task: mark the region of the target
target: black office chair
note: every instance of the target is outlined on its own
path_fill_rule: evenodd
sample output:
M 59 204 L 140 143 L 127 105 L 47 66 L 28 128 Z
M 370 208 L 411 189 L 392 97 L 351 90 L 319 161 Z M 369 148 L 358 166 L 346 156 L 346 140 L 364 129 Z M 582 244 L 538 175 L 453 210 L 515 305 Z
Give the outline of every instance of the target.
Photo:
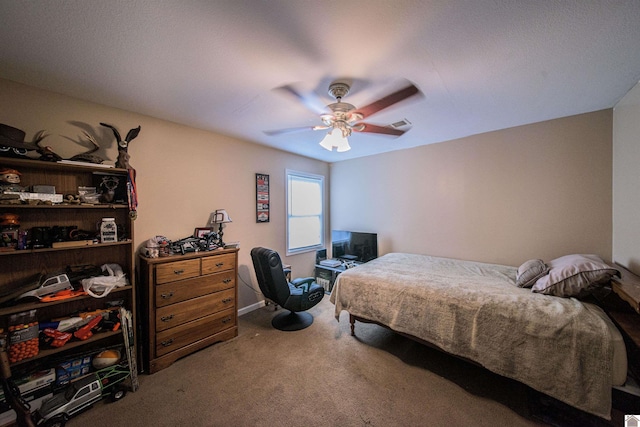
M 324 295 L 324 288 L 317 284 L 312 277 L 295 279 L 289 282 L 286 277 L 279 254 L 271 249 L 256 247 L 251 250 L 251 255 L 259 286 L 265 297 L 269 300 L 289 311 L 280 313 L 272 319 L 272 325 L 277 329 L 285 331 L 292 331 L 304 329 L 313 323 L 313 316 L 303 311 L 311 308 L 320 302 Z

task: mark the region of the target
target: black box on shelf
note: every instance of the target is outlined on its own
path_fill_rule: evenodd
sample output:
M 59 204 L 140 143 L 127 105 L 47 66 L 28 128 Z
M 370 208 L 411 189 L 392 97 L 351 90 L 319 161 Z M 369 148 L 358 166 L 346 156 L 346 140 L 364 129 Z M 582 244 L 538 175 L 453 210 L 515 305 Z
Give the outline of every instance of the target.
M 316 250 L 316 258 L 315 263 L 318 264 L 322 261 L 327 259 L 327 251 L 326 249 Z

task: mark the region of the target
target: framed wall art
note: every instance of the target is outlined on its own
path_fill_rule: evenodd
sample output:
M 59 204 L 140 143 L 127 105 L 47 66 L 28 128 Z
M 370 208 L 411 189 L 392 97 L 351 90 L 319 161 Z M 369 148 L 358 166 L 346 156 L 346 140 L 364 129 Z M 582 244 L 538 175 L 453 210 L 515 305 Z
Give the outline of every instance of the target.
M 198 227 L 200 228 L 195 228 L 193 237 L 198 238 L 202 238 L 206 235 L 214 231 L 214 227 Z
M 96 188 L 97 193 L 100 194 L 100 201 L 103 203 L 127 203 L 127 177 L 124 175 L 116 175 L 99 172 L 93 172 L 93 184 Z
M 265 174 L 260 174 L 256 173 L 256 223 L 264 223 L 269 222 L 270 216 L 269 205 L 270 201 L 269 186 L 269 175 Z

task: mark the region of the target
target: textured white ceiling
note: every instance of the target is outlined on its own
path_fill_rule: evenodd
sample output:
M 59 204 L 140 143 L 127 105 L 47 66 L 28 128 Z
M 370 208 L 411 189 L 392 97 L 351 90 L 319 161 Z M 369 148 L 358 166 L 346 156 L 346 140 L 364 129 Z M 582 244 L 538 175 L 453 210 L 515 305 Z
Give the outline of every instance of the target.
M 483 132 L 613 107 L 640 79 L 640 0 L 562 0 L 554 1 L 524 0 L 315 0 L 224 0 L 202 1 L 180 0 L 0 0 L 0 77 L 103 104 L 233 136 L 329 162 L 449 140 Z M 383 126 L 407 118 L 413 128 L 400 138 L 355 133 L 350 139 L 352 150 L 345 153 L 328 152 L 317 145 L 324 133 L 314 130 L 274 137 L 263 133 L 267 130 L 320 124 L 319 118 L 296 101 L 272 89 L 294 82 L 300 90 L 313 91 L 327 103 L 332 101 L 327 94 L 328 84 L 337 77 L 353 80 L 352 92 L 343 100 L 361 107 L 399 88 L 406 79 L 416 84 L 425 95 L 374 115 L 366 121 Z

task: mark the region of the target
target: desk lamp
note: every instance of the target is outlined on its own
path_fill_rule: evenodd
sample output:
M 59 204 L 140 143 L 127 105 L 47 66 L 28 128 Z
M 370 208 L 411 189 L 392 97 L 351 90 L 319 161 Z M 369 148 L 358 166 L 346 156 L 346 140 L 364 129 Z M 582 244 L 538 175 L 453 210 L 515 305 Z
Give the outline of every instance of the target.
M 219 225 L 218 233 L 219 237 L 218 246 L 224 249 L 223 234 L 223 224 L 232 222 L 232 221 L 225 209 L 217 209 L 213 214 L 212 222 Z

